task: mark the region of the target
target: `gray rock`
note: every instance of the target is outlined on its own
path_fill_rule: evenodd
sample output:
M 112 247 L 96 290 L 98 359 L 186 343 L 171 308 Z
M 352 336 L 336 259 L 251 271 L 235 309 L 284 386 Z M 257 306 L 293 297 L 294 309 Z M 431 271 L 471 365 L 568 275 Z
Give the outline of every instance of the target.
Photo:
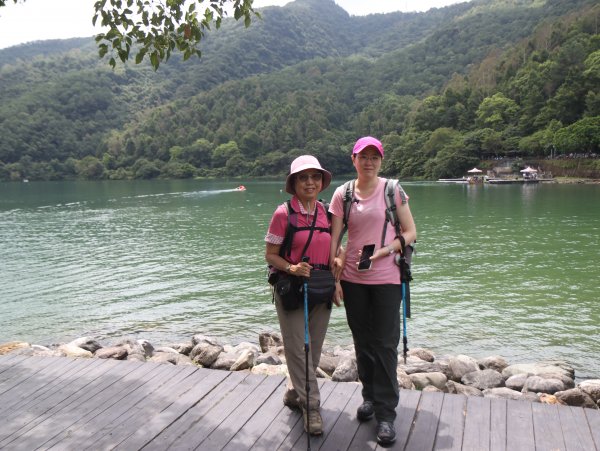
M 461 384 L 451 380 L 446 382 L 445 389 L 446 393 L 457 394 L 462 394 L 468 396 L 476 396 L 483 397 L 482 391 L 474 387 Z
M 331 379 L 332 381 L 341 382 L 352 382 L 358 380 L 358 372 L 355 358 L 347 357 L 343 357 L 333 373 Z
M 500 387 L 498 388 L 487 389 L 482 392 L 484 397 L 497 398 L 519 400 L 525 400 L 527 399 L 523 393 L 512 390 L 506 387 Z
M 266 352 L 268 353 L 258 354 L 260 355 L 256 358 L 255 365 L 265 364 L 272 365 L 281 365 L 282 363 L 281 358 L 280 360 L 279 356 L 272 352 Z
M 160 347 L 155 348 L 153 352 L 158 353 L 164 353 L 179 354 L 179 352 L 175 349 L 171 347 L 164 346 L 160 346 Z
M 500 387 L 504 386 L 504 379 L 499 372 L 493 369 L 486 369 L 475 371 L 463 375 L 461 379 L 462 384 L 474 387 L 481 390 Z
M 205 367 L 210 367 L 217 359 L 222 352 L 224 348 L 219 345 L 214 345 L 207 342 L 203 341 L 194 346 L 189 356 L 193 362 L 197 363 Z M 237 359 L 233 359 L 233 363 Z
M 177 356 L 180 354 L 174 353 L 166 353 L 158 352 L 153 354 L 153 356 L 148 359 L 148 361 L 161 364 L 169 364 L 176 365 L 177 363 Z
M 508 366 L 507 362 L 503 357 L 499 356 L 490 356 L 476 361 L 481 369 L 491 369 L 495 370 L 500 373 Z
M 94 357 L 102 359 L 109 359 L 122 360 L 127 358 L 128 352 L 126 348 L 117 346 L 110 347 L 106 347 L 99 349 L 94 353 Z
M 400 368 L 398 367 L 396 372 L 397 374 L 397 378 L 399 386 L 399 388 L 411 390 L 415 389 L 415 387 L 409 375 Z
M 401 363 L 398 366 L 409 375 L 412 374 L 419 373 L 440 372 L 448 375 L 448 366 L 440 362 L 436 361 L 434 362 L 410 362 L 405 365 Z
M 174 349 L 179 353 L 184 355 L 189 356 L 190 353 L 194 346 L 194 344 L 190 342 L 185 343 L 173 343 L 168 346 Z
M 554 395 L 558 399 L 571 406 L 576 406 L 590 408 L 594 409 L 598 409 L 597 405 L 591 397 L 585 392 L 578 388 L 574 388 L 568 390 L 556 392 Z
M 63 355 L 70 357 L 79 358 L 90 358 L 94 355 L 89 351 L 84 349 L 71 343 L 67 344 L 64 344 L 58 347 L 58 351 Z
M 441 390 L 433 385 L 428 385 L 421 390 L 424 392 L 443 392 L 443 390 Z
M 326 354 L 322 354 L 319 363 L 318 367 L 324 372 L 330 376 L 332 375 L 340 362 L 341 357 L 337 356 L 328 355 Z
M 522 374 L 517 374 L 508 378 L 505 382 L 505 386 L 513 390 L 521 392 L 523 388 L 527 379 L 532 374 L 526 373 L 520 373 Z
M 532 375 L 549 374 L 557 374 L 566 375 L 570 378 L 570 372 L 558 366 L 553 366 L 535 363 L 531 363 L 529 364 L 518 364 L 510 365 L 503 370 L 502 374 L 505 379 L 517 374 L 528 373 Z
M 265 353 L 269 351 L 269 349 L 278 347 L 283 346 L 283 342 L 280 336 L 274 333 L 263 332 L 259 334 L 259 344 L 261 352 Z
M 428 362 L 432 362 L 435 360 L 434 355 L 431 351 L 423 348 L 415 348 L 410 350 L 409 350 L 407 354 L 409 356 L 413 356 L 417 357 L 421 360 Z
M 236 362 L 238 358 L 238 355 L 234 353 L 221 352 L 218 356 L 216 360 L 209 367 L 213 369 L 226 370 L 230 370 L 231 368 Z
M 600 401 L 600 379 L 593 380 L 586 380 L 578 384 L 578 388 L 587 394 L 597 403 Z
M 270 365 L 262 363 L 263 364 L 256 365 L 250 370 L 252 374 L 256 374 L 270 376 L 278 375 L 279 376 L 289 377 L 289 373 L 286 364 L 278 365 Z
M 448 379 L 447 379 L 446 375 L 440 372 L 433 372 L 431 373 L 416 373 L 409 375 L 412 382 L 417 390 L 422 390 L 426 387 L 432 385 L 441 390 L 445 388 L 446 383 Z
M 523 387 L 522 391 L 527 392 L 542 393 L 553 394 L 558 391 L 563 391 L 565 387 L 561 380 L 555 379 L 546 379 L 539 376 L 534 375 L 527 378 Z
M 448 378 L 457 382 L 460 382 L 462 377 L 466 374 L 475 371 L 479 371 L 479 366 L 476 360 L 471 357 L 464 355 L 456 355 L 458 356 L 451 357 L 448 362 L 449 368 L 449 373 Z
M 573 367 L 566 362 L 561 360 L 543 360 L 539 362 L 538 361 L 538 365 L 547 366 L 552 366 L 561 368 L 570 378 L 574 379 L 575 377 L 575 371 Z
M 130 361 L 134 361 L 145 362 L 146 360 L 146 358 L 144 354 L 136 353 L 131 353 L 133 354 L 128 354 L 126 360 Z
M 201 334 L 197 334 L 192 337 L 192 344 L 195 346 L 201 343 L 205 343 L 210 344 L 214 346 L 218 346 L 223 347 L 218 339 Z
M 235 362 L 229 367 L 230 371 L 238 371 L 248 369 L 253 367 L 255 363 L 255 350 L 250 348 L 245 348 L 239 355 Z M 258 349 L 256 347 L 256 352 Z
M 90 337 L 80 337 L 70 342 L 71 345 L 77 346 L 90 352 L 93 354 L 99 349 L 103 346 L 94 339 Z
M 564 373 L 539 373 L 538 376 L 547 379 L 557 379 L 562 382 L 564 386 L 564 390 L 568 389 L 575 388 L 575 384 L 573 379 L 567 374 L 563 372 Z

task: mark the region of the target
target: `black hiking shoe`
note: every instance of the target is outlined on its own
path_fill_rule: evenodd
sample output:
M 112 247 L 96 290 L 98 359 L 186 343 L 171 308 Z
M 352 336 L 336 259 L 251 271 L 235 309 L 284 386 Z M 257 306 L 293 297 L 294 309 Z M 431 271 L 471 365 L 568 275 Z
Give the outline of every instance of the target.
M 383 446 L 390 445 L 396 441 L 396 435 L 393 423 L 384 421 L 378 423 L 377 428 L 377 442 Z
M 373 403 L 370 401 L 365 401 L 358 407 L 357 412 L 357 419 L 362 422 L 363 421 L 367 421 L 372 419 L 374 415 L 374 410 Z

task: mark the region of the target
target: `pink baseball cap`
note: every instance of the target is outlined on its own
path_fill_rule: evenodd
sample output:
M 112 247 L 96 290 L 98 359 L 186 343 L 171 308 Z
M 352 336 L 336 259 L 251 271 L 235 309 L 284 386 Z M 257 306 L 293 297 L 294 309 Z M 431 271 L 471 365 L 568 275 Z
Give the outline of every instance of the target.
M 363 137 L 359 139 L 355 144 L 353 150 L 353 155 L 360 153 L 363 150 L 368 147 L 375 147 L 383 159 L 384 153 L 383 146 L 381 142 L 375 138 L 370 136 L 366 136 L 368 137 Z
M 317 158 L 310 155 L 303 155 L 296 158 L 291 164 L 290 173 L 287 177 L 286 182 L 286 191 L 290 194 L 295 194 L 294 183 L 294 174 L 298 173 L 307 169 L 317 169 L 323 174 L 323 178 L 321 191 L 327 188 L 331 184 L 332 175 L 330 172 L 322 168 Z

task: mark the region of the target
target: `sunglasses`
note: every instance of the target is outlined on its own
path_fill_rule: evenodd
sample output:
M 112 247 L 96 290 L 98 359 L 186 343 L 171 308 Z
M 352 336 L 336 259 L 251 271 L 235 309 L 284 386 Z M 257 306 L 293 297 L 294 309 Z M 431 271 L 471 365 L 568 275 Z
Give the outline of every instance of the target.
M 306 182 L 310 179 L 309 178 L 316 182 L 318 182 L 322 180 L 323 176 L 323 174 L 319 172 L 311 174 L 300 174 L 296 176 L 297 179 L 302 182 Z

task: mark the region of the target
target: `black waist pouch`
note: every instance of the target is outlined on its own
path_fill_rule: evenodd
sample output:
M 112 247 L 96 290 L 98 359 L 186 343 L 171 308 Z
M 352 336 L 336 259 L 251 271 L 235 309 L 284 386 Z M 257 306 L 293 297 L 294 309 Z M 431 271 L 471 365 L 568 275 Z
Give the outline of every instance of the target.
M 299 277 L 289 275 L 284 273 L 280 273 L 277 281 L 273 287 L 281 299 L 282 305 L 285 310 L 294 310 L 302 306 L 304 301 L 304 286 L 303 279 Z M 309 306 L 325 303 L 331 303 L 335 290 L 335 279 L 330 270 L 313 270 L 308 280 L 308 298 Z
M 281 300 L 282 305 L 285 310 L 294 310 L 300 307 L 303 301 L 302 284 L 300 278 L 283 273 L 280 273 L 274 286 L 275 291 Z

